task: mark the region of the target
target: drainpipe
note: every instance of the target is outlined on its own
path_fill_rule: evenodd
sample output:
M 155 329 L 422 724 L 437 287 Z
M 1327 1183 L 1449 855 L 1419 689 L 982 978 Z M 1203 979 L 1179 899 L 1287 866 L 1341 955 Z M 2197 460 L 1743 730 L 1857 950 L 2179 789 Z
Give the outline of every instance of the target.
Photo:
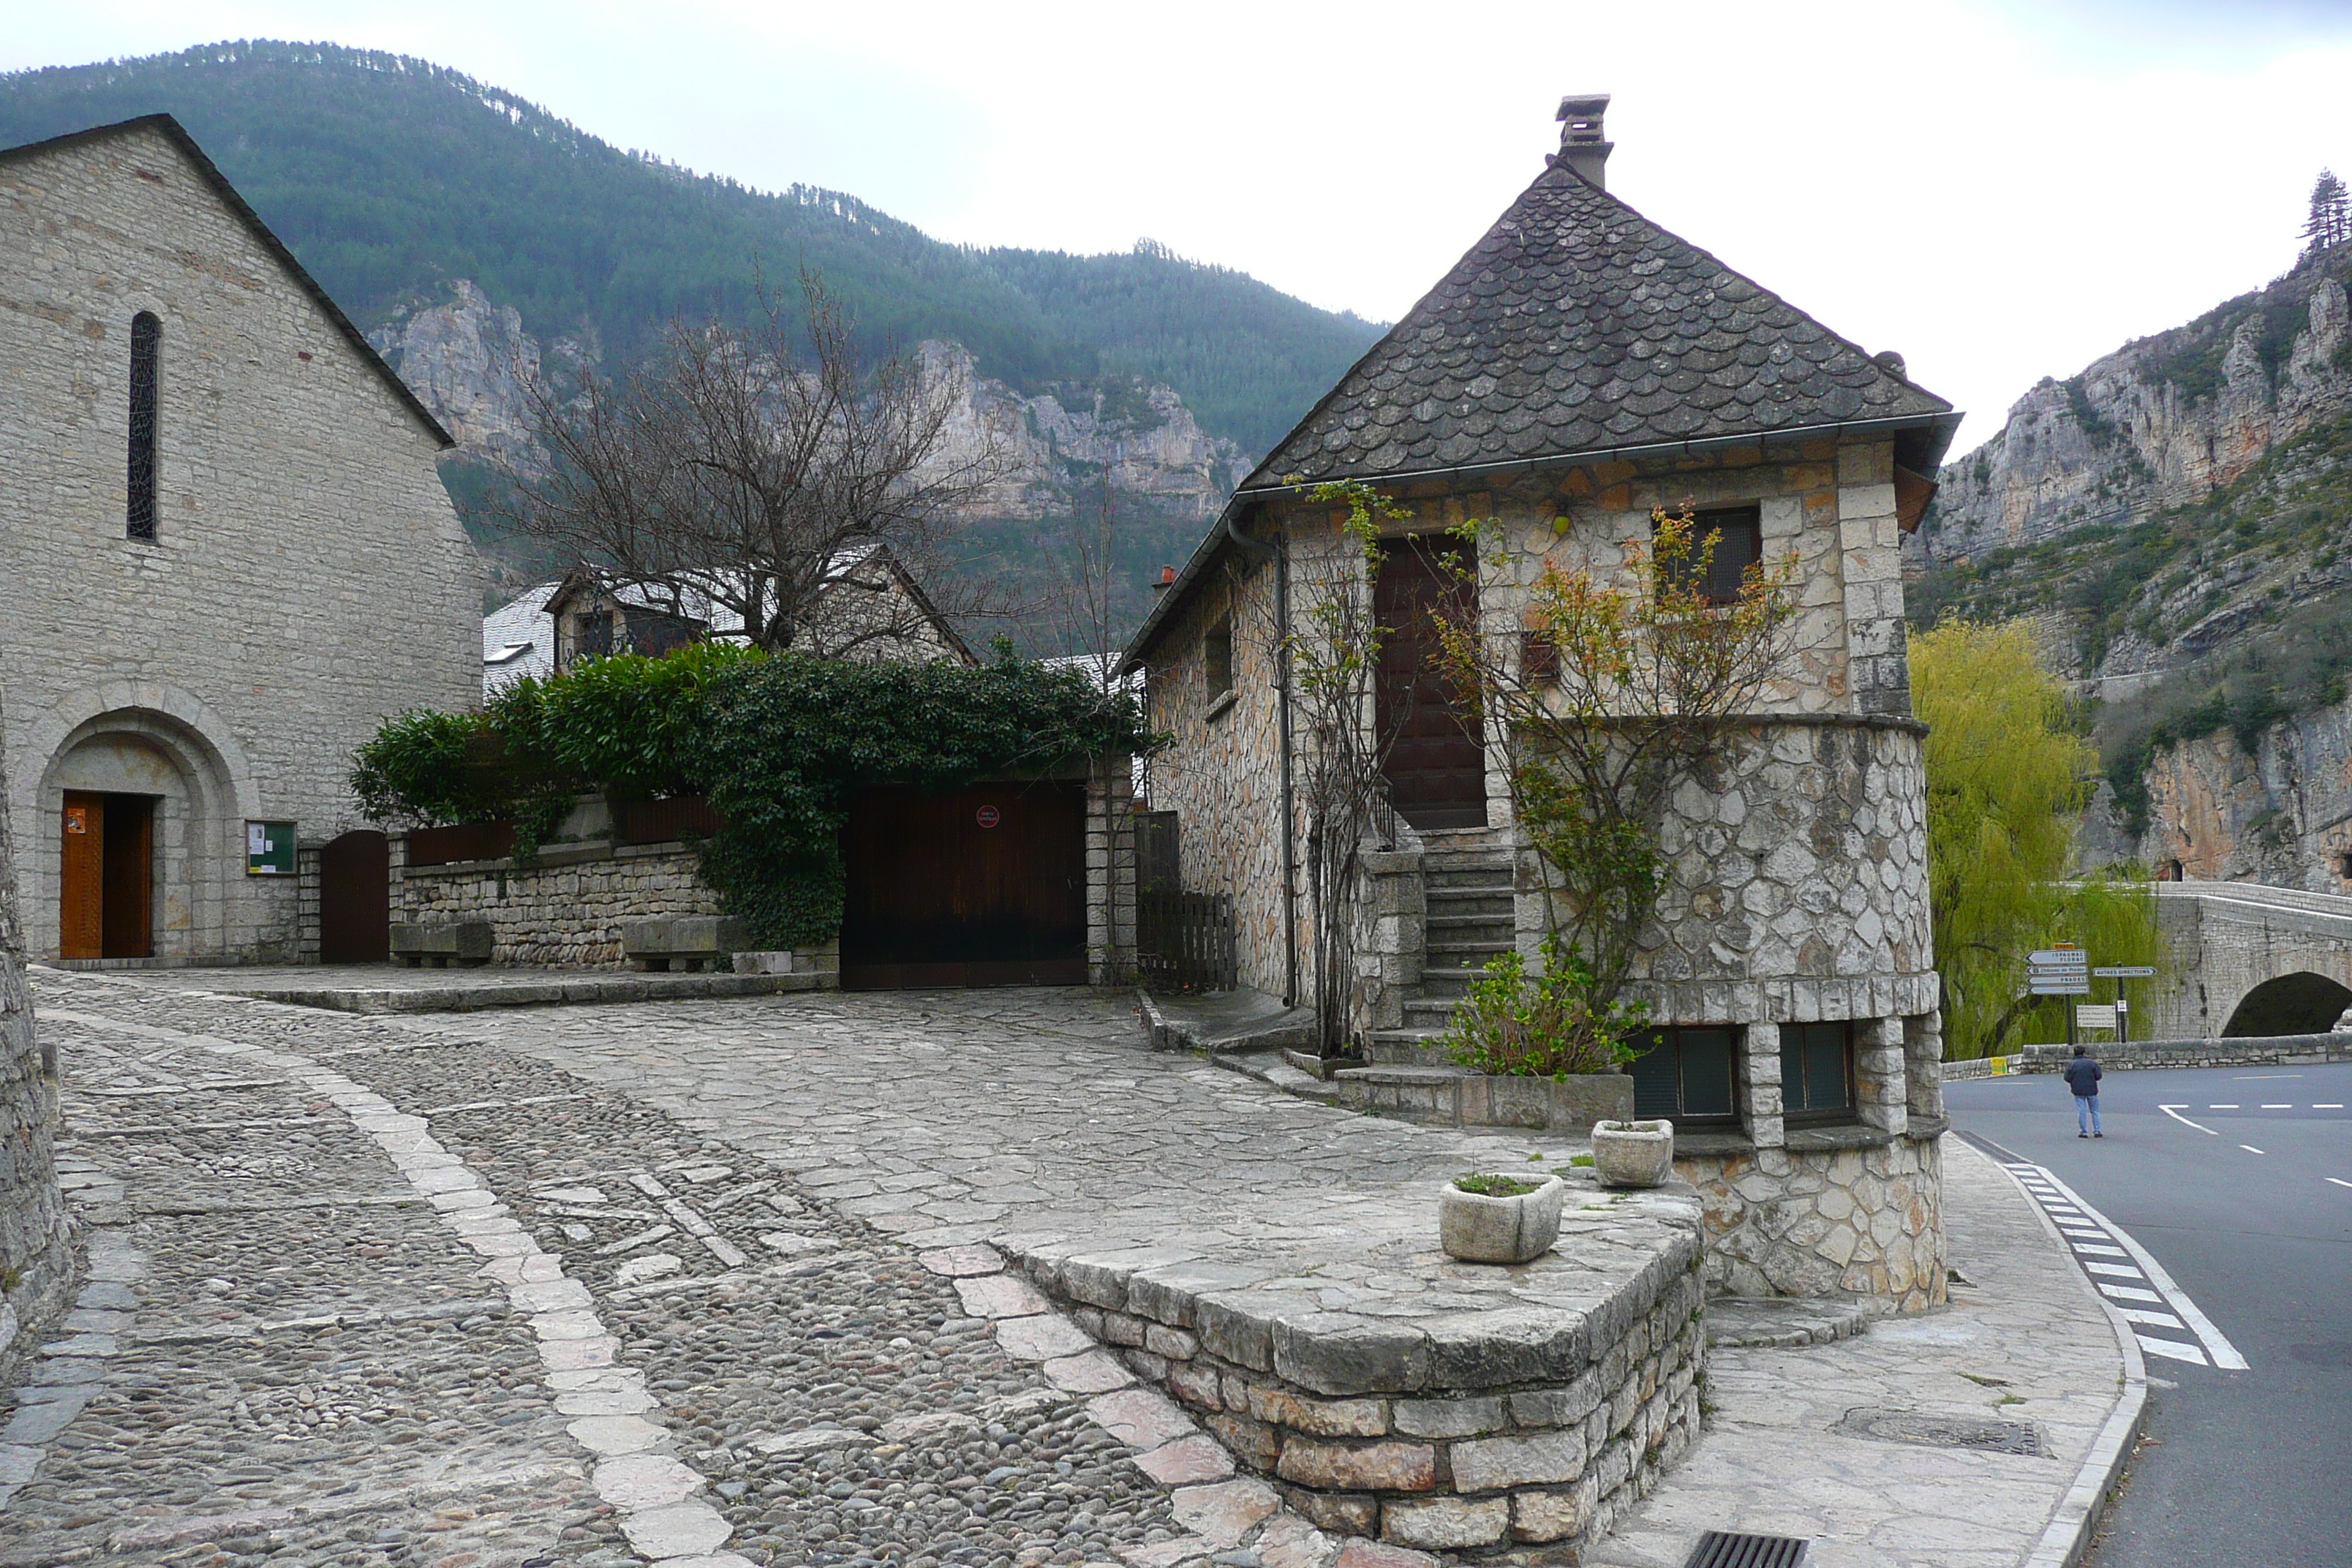
M 1223 528 L 1228 539 L 1245 555 L 1260 561 L 1273 560 L 1276 585 L 1276 672 L 1284 904 L 1285 973 L 1284 1005 L 1288 1008 L 1298 1005 L 1299 967 L 1296 918 L 1297 871 L 1296 837 L 1290 653 L 1288 647 L 1288 558 L 1286 531 L 1274 546 L 1251 539 L 1239 531 L 1237 510 L 1228 509 Z

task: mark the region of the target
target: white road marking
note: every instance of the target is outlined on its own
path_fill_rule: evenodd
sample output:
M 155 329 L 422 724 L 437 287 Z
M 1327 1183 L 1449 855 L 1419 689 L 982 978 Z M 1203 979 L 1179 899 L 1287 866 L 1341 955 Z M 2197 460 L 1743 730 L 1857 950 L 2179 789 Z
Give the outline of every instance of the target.
M 2125 1247 L 2141 1266 L 2147 1278 L 2202 1342 L 2214 1366 L 2230 1370 L 2246 1370 L 2248 1363 L 2243 1356 L 2143 1246 L 2081 1199 L 2053 1175 L 2048 1179 L 2105 1227 L 2116 1242 Z M 2102 1266 L 2086 1265 L 2095 1269 Z
M 2155 1338 L 2143 1334 L 2134 1334 L 2144 1352 L 2171 1359 L 2203 1365 L 2210 1364 L 2204 1352 L 2195 1345 L 2165 1339 Z
M 2328 1102 L 2314 1103 L 2312 1110 L 2340 1110 L 2345 1109 L 2345 1105 L 2341 1103 Z
M 2241 1143 L 2240 1147 L 2246 1152 L 2258 1155 L 2263 1155 L 2264 1152 L 2253 1146 Z
M 2324 1178 L 2328 1182 L 2344 1187 L 2352 1188 L 2352 1183 L 2336 1178 Z
M 2229 1109 L 2233 1110 L 2242 1108 L 2236 1104 L 2229 1104 L 2217 1103 L 2209 1105 L 2207 1109 L 2213 1110 Z
M 2083 1267 L 2089 1272 L 2123 1279 L 2139 1279 L 2142 1276 L 2140 1269 L 2126 1266 L 2092 1261 L 2084 1263 Z
M 2114 1310 L 2130 1322 L 2179 1329 L 2186 1327 L 2176 1316 L 2138 1308 L 2118 1307 Z
M 2073 1250 L 2080 1254 L 2121 1258 L 2128 1256 L 2122 1248 L 2106 1246 L 2078 1242 L 2074 1245 Z
M 2260 1106 L 2263 1110 L 2284 1109 L 2294 1109 L 2291 1104 L 2273 1104 L 2266 1103 Z
M 2103 1280 L 2095 1282 L 2103 1293 L 2116 1298 L 2161 1303 L 2164 1299 L 2154 1291 L 2116 1285 Z
M 2169 1105 L 2160 1105 L 2159 1108 L 2164 1113 L 2185 1125 L 2210 1135 L 2218 1135 L 2214 1130 L 2197 1123 L 2179 1114 L 2186 1106 Z

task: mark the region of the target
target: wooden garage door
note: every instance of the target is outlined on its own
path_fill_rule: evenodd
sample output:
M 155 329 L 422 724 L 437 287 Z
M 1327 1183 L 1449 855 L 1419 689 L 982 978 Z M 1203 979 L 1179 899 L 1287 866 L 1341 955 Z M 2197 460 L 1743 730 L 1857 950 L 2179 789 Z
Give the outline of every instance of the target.
M 1087 981 L 1085 796 L 1080 783 L 980 784 L 938 795 L 903 788 L 868 789 L 853 802 L 844 844 L 848 885 L 842 942 L 842 980 L 846 988 L 1083 984 Z
M 389 961 L 389 856 L 387 836 L 374 830 L 353 830 L 329 841 L 320 853 L 320 960 L 328 964 L 373 964 Z

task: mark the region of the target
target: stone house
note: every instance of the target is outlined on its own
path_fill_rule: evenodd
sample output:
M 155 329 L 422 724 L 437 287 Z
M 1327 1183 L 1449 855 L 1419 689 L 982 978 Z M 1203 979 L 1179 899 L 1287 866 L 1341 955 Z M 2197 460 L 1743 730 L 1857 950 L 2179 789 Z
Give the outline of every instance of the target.
M 287 960 L 302 954 L 315 908 L 291 855 L 362 826 L 345 784 L 353 749 L 404 708 L 467 708 L 479 699 L 472 647 L 479 622 L 479 567 L 436 471 L 449 437 L 175 121 L 159 114 L 0 153 L 0 453 L 10 479 L 0 493 L 0 677 L 11 703 L 5 760 L 27 950 L 34 958 L 140 962 Z
M 1462 722 L 1426 625 L 1433 595 L 1463 591 L 1433 561 L 1462 547 L 1445 530 L 1484 519 L 1474 574 L 1479 626 L 1507 647 L 1545 563 L 1622 575 L 1620 541 L 1650 534 L 1654 509 L 1693 509 L 1721 539 L 1717 565 L 1791 562 L 1797 614 L 1791 658 L 1737 731 L 1718 776 L 1676 794 L 1659 832 L 1672 868 L 1630 986 L 1662 1026 L 1634 1072 L 1637 1111 L 1675 1121 L 1680 1171 L 1707 1196 L 1713 1286 L 1745 1292 L 1864 1291 L 1916 1308 L 1944 1299 L 1937 1168 L 1941 1047 L 1926 876 L 1922 728 L 1910 715 L 1898 546 L 1923 511 L 1958 416 L 1906 377 L 1899 355 L 1866 353 L 1607 192 L 1601 97 L 1565 101 L 1562 149 L 1484 237 L 1259 466 L 1156 604 L 1125 657 L 1148 671 L 1151 727 L 1173 741 L 1150 764 L 1150 805 L 1178 814 L 1184 885 L 1234 899 L 1244 984 L 1297 999 L 1311 941 L 1296 790 L 1303 752 L 1280 646 L 1297 626 L 1299 585 L 1345 555 L 1333 509 L 1307 497 L 1315 483 L 1360 479 L 1405 509 L 1370 598 L 1387 637 L 1373 721 L 1398 738 L 1386 769 L 1398 820 L 1370 868 L 1352 1029 L 1373 1064 L 1437 1093 L 1455 1073 L 1432 1044 L 1479 966 L 1508 948 L 1533 952 L 1545 927 L 1541 862 L 1519 841 L 1495 738 Z
M 483 671 L 486 700 L 528 675 L 542 679 L 580 658 L 624 652 L 660 654 L 696 640 L 743 641 L 741 615 L 688 584 L 674 594 L 664 586 L 620 581 L 595 567 L 582 565 L 556 582 L 539 584 L 483 618 Z M 886 545 L 844 552 L 832 564 L 793 647 L 818 657 L 864 661 L 927 662 L 943 659 L 975 665 L 976 655 L 913 575 Z

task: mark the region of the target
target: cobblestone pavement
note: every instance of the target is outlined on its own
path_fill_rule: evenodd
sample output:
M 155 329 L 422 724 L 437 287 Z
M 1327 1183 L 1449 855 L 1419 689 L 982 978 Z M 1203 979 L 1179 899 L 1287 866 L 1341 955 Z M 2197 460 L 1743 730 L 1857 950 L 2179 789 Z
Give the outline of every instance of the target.
M 1564 1159 L 1570 1145 L 1376 1121 L 1300 1101 L 1192 1058 L 1144 1053 L 1127 1005 L 1074 991 L 823 995 L 383 1018 L 321 1013 L 117 978 L 37 973 L 43 1026 L 66 1063 L 68 1180 L 90 1231 L 89 1287 L 0 1430 L 0 1563 L 415 1563 L 454 1568 L 635 1563 L 1003 1568 L 1104 1562 L 1167 1568 L 1219 1554 L 1225 1568 L 1402 1568 L 1418 1555 L 1324 1539 L 1192 1436 L 1181 1415 L 1030 1300 L 980 1242 L 1012 1231 L 1161 1242 L 1177 1225 L 1273 1251 L 1317 1251 L 1468 1165 Z M 1295 1282 L 1341 1310 L 1370 1310 L 1431 1287 L 1367 1254 Z M 1858 1341 L 1886 1386 L 1958 1311 Z M 1771 1375 L 1770 1352 L 1717 1352 L 1719 1426 L 1746 1421 L 1731 1384 Z M 1812 1379 L 1843 1347 L 1790 1354 L 1795 1376 Z M 2049 1510 L 2022 1489 L 1969 1506 Z M 2072 1405 L 2032 1415 L 2072 1442 Z
M 2118 1403 L 2125 1361 L 2103 1305 L 2008 1177 L 1971 1146 L 1946 1138 L 1944 1205 L 1952 1258 L 1969 1284 L 1954 1283 L 1948 1312 L 1879 1321 L 1861 1337 L 1808 1350 L 1716 1349 L 1709 1356 L 1707 1434 L 1645 1503 L 1587 1562 L 1591 1568 L 1680 1568 L 1702 1531 L 1712 1529 L 1811 1538 L 1808 1568 L 1999 1568 L 2061 1560 L 2074 1538 L 2068 1498 Z M 2030 1426 L 2042 1453 L 2021 1454 L 1952 1447 L 1956 1434 L 1853 1415 L 1882 1410 Z M 1850 1433 L 1864 1424 L 1939 1440 L 1906 1442 Z

